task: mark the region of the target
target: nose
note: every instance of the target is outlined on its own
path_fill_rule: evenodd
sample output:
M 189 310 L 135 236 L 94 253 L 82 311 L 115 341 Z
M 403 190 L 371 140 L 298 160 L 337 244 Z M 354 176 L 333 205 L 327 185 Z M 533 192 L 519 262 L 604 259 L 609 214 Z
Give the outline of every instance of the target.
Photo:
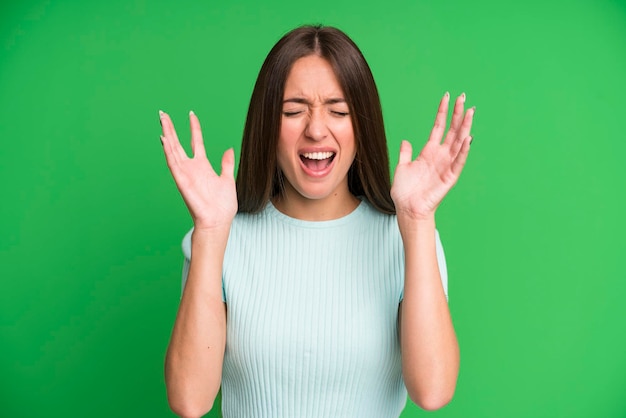
M 327 137 L 329 132 L 326 119 L 322 109 L 312 109 L 305 129 L 305 136 L 315 141 L 320 141 Z

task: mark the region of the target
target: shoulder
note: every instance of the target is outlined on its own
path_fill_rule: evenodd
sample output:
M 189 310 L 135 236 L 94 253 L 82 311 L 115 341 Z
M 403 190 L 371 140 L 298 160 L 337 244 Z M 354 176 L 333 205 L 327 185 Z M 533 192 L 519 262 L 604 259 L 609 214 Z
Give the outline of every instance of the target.
M 379 211 L 364 198 L 361 206 L 363 207 L 362 212 L 363 212 L 362 221 L 368 229 L 374 229 L 379 232 L 384 232 L 395 236 L 400 237 L 396 214 L 387 214 Z
M 184 256 L 187 260 L 191 260 L 191 238 L 193 231 L 193 226 L 184 236 L 182 242 L 182 249 Z
M 230 231 L 229 242 L 231 241 L 234 235 L 239 236 L 243 234 L 253 226 L 260 225 L 262 220 L 267 218 L 267 210 L 262 210 L 261 212 L 255 213 L 238 213 L 233 220 Z M 182 242 L 182 250 L 186 259 L 191 260 L 191 238 L 194 230 L 193 226 L 184 236 Z

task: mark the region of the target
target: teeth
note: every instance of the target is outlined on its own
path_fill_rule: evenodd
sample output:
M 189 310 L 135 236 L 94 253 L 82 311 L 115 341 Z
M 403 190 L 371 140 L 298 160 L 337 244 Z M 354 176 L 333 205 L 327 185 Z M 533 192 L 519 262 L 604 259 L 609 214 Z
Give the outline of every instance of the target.
M 332 152 L 314 152 L 310 153 L 304 153 L 303 156 L 308 159 L 318 160 L 322 160 L 327 159 L 334 155 L 334 153 Z

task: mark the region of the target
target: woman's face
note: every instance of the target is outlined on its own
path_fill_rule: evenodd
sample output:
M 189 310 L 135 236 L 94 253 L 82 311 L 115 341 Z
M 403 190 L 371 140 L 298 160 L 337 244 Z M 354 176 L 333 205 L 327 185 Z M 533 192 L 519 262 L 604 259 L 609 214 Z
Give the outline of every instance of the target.
M 294 63 L 285 84 L 281 126 L 277 152 L 277 162 L 286 179 L 285 192 L 287 199 L 348 199 L 352 198 L 348 188 L 347 173 L 355 158 L 356 148 L 349 107 L 331 65 L 324 59 L 316 55 L 311 55 L 299 59 Z

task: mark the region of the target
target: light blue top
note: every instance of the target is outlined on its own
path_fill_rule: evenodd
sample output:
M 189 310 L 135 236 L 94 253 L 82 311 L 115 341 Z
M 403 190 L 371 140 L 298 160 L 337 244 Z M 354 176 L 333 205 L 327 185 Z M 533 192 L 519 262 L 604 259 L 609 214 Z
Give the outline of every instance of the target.
M 227 305 L 227 336 L 222 379 L 222 412 L 225 417 L 398 417 L 406 402 L 406 391 L 401 374 L 401 361 L 397 327 L 398 306 L 403 294 L 404 270 L 403 246 L 395 216 L 382 214 L 364 200 L 351 214 L 335 220 L 316 222 L 298 220 L 282 214 L 270 203 L 259 214 L 238 214 L 233 221 L 224 259 L 223 276 L 224 299 Z M 444 291 L 447 296 L 447 275 L 443 251 L 437 234 L 437 252 Z M 185 255 L 184 284 L 191 255 L 190 231 L 182 242 Z

